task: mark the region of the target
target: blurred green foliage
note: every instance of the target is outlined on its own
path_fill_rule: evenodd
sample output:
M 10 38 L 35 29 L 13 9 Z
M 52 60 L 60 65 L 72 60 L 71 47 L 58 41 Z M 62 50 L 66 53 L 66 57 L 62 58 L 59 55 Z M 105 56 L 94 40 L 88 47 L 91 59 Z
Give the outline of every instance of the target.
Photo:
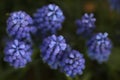
M 107 0 L 0 0 L 0 80 L 120 80 L 120 33 L 120 13 L 110 9 L 110 5 L 109 5 Z M 4 53 L 3 53 L 5 42 L 5 41 L 8 36 L 6 33 L 6 21 L 10 13 L 14 11 L 23 10 L 25 11 L 32 16 L 32 15 L 36 10 L 36 9 L 48 4 L 51 4 L 49 3 L 54 3 L 60 6 L 60 8 L 63 10 L 65 17 L 66 15 L 66 19 L 63 25 L 63 27 L 61 31 L 58 31 L 58 34 L 60 34 L 64 35 L 67 40 L 67 41 L 73 48 L 78 50 L 83 53 L 84 53 L 86 61 L 86 68 L 84 71 L 83 75 L 79 76 L 77 76 L 73 79 L 67 77 L 62 73 L 56 70 L 51 70 L 48 66 L 48 65 L 43 63 L 40 57 L 40 52 L 37 46 L 38 45 L 34 45 L 34 53 L 32 57 L 33 57 L 33 61 L 26 66 L 25 68 L 21 69 L 13 69 L 15 68 L 9 66 L 9 64 L 3 61 Z M 86 12 L 89 13 L 93 12 L 94 13 L 97 20 L 96 22 L 96 26 L 97 26 L 94 32 L 108 32 L 111 39 L 113 43 L 113 48 L 112 53 L 108 62 L 107 63 L 99 64 L 95 61 L 91 61 L 86 54 L 85 39 L 80 36 L 76 35 L 76 29 L 75 20 L 82 17 L 81 16 Z

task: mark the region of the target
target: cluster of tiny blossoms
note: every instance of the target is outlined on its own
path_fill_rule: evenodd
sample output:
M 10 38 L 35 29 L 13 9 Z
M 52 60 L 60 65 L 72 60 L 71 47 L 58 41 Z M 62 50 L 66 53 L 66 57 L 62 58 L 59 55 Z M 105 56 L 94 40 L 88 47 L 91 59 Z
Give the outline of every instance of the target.
M 25 67 L 27 63 L 31 61 L 32 49 L 32 45 L 30 33 L 35 33 L 36 31 L 35 27 L 33 25 L 33 21 L 32 19 L 26 12 L 22 11 L 18 11 L 11 13 L 7 21 L 7 26 L 6 30 L 8 34 L 11 38 L 11 39 L 6 42 L 6 45 L 4 50 L 5 54 L 4 61 L 9 62 L 11 66 L 15 67 L 16 68 L 21 68 Z
M 90 15 L 86 13 L 82 16 L 82 18 L 81 19 L 77 19 L 76 21 L 77 29 L 77 34 L 80 35 L 87 37 L 92 34 L 92 33 L 96 26 L 95 25 L 96 18 L 95 20 L 94 15 L 92 12 Z
M 62 23 L 64 22 L 65 18 L 65 17 L 61 9 L 57 5 L 53 4 L 49 4 L 40 8 L 34 13 L 33 18 L 29 16 L 26 12 L 22 11 L 18 11 L 11 13 L 7 21 L 7 26 L 6 30 L 8 34 L 11 39 L 6 42 L 6 45 L 4 51 L 5 54 L 4 61 L 8 62 L 9 64 L 15 68 L 22 68 L 26 66 L 28 62 L 31 62 L 32 60 L 31 58 L 33 49 L 32 48 L 32 41 L 31 34 L 35 34 L 40 31 L 41 35 L 45 35 L 50 32 L 50 36 L 47 36 L 42 39 L 42 43 L 41 43 L 39 48 L 41 53 L 40 55 L 44 63 L 47 63 L 50 67 L 52 69 L 57 69 L 66 74 L 67 76 L 74 77 L 77 75 L 81 75 L 82 74 L 84 69 L 85 69 L 85 60 L 82 53 L 81 53 L 77 50 L 72 49 L 68 43 L 67 45 L 66 39 L 61 35 L 57 36 L 57 31 L 61 29 L 62 27 Z M 96 18 L 94 18 L 94 14 L 92 12 L 90 15 L 86 13 L 82 17 L 81 19 L 76 20 L 76 24 L 78 28 L 77 30 L 77 34 L 79 34 L 83 36 L 87 36 L 91 35 L 87 42 L 87 49 L 88 55 L 91 59 L 96 60 L 100 63 L 107 61 L 109 56 L 111 52 L 112 44 L 109 38 L 108 37 L 108 33 L 98 33 L 94 35 L 92 33 L 96 26 L 95 25 Z
M 72 50 L 70 47 L 66 42 L 66 41 L 62 35 L 59 36 L 53 35 L 51 36 L 50 36 L 44 39 L 42 45 L 40 47 L 41 52 L 41 56 L 44 62 L 45 62 L 53 69 L 58 69 L 62 72 L 66 74 L 67 76 L 74 77 L 77 75 L 81 75 L 82 74 L 85 67 L 85 59 L 84 59 L 82 54 L 78 51 L 76 50 Z
M 81 19 L 77 19 L 76 22 L 77 28 L 77 32 L 76 30 L 77 34 L 78 34 L 85 37 L 86 39 L 87 37 L 86 47 L 87 45 L 87 50 L 88 58 L 89 56 L 92 60 L 96 60 L 98 63 L 102 63 L 107 61 L 111 52 L 112 47 L 112 43 L 110 39 L 108 38 L 108 34 L 107 32 L 103 33 L 99 32 L 100 33 L 93 33 L 93 31 L 95 28 L 95 24 L 96 18 L 94 18 L 94 14 L 93 13 L 89 14 L 85 13 L 82 17 Z

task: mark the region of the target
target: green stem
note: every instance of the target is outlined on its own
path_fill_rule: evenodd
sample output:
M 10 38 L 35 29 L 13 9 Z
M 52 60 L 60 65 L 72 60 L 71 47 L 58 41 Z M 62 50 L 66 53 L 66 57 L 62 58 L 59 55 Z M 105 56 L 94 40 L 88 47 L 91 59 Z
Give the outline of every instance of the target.
M 76 75 L 75 80 L 79 80 L 79 77 L 77 76 Z
M 67 76 L 67 80 L 74 80 L 72 78 Z

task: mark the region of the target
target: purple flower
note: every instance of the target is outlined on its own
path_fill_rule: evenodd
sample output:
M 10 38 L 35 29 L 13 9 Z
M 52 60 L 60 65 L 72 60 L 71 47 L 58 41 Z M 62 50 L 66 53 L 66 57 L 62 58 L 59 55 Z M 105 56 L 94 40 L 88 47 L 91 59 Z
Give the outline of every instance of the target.
M 99 33 L 95 35 L 89 40 L 88 39 L 87 45 L 88 51 L 88 55 L 91 59 L 96 60 L 100 63 L 105 62 L 107 61 L 111 52 L 112 45 L 111 41 L 108 37 L 108 33 Z
M 60 58 L 62 54 L 62 50 L 63 52 L 66 48 L 66 44 L 67 45 L 63 36 L 59 36 L 53 35 L 51 36 L 50 36 L 44 39 L 41 46 L 40 47 L 41 52 L 41 56 L 44 62 L 48 63 L 49 66 L 53 69 L 57 69 L 58 67 L 58 63 Z
M 7 31 L 8 35 L 14 38 L 20 39 L 24 38 L 28 38 L 29 40 L 30 36 L 30 33 L 35 33 L 36 31 L 35 27 L 33 25 L 33 20 L 32 19 L 26 12 L 22 11 L 16 11 L 18 12 L 14 12 L 10 14 L 10 16 L 7 21 Z
M 60 70 L 66 74 L 67 76 L 71 77 L 75 77 L 77 75 L 81 75 L 82 74 L 84 69 L 85 69 L 85 58 L 84 60 L 83 55 L 78 51 L 69 49 L 67 50 L 66 50 L 64 54 L 60 63 Z
M 77 30 L 77 34 L 82 34 L 80 35 L 86 36 L 91 34 L 95 27 L 95 24 L 96 18 L 94 18 L 94 14 L 92 12 L 89 16 L 86 12 L 83 17 L 82 15 L 81 21 L 80 19 L 76 20 Z
M 50 4 L 46 6 L 41 7 L 43 8 L 38 9 L 36 13 L 34 15 L 34 21 L 38 29 L 40 29 L 42 33 L 46 34 L 48 32 L 52 33 L 56 33 L 57 30 L 61 29 L 62 25 L 63 22 L 65 18 L 62 11 L 57 5 L 53 4 Z
M 31 45 L 26 42 L 25 42 L 15 39 L 16 40 L 8 41 L 7 43 L 4 50 L 5 55 L 4 60 L 5 61 L 9 63 L 9 64 L 15 68 L 21 68 L 25 67 L 28 62 L 32 62 L 31 61 L 32 50 Z

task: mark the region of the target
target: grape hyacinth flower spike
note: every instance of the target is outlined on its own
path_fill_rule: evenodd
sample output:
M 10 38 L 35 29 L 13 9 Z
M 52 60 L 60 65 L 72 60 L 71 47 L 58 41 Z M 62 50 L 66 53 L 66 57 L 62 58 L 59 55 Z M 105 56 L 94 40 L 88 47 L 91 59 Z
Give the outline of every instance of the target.
M 23 38 L 30 39 L 30 33 L 35 33 L 36 31 L 36 29 L 33 25 L 33 20 L 32 19 L 26 12 L 22 11 L 17 11 L 12 13 L 11 12 L 10 16 L 7 21 L 7 28 L 6 28 L 8 35 L 12 37 L 13 38 L 22 39 Z
M 41 46 L 40 47 L 41 52 L 41 56 L 44 62 L 47 63 L 48 63 L 49 66 L 53 69 L 57 69 L 58 67 L 59 62 L 58 64 L 60 58 L 62 54 L 62 50 L 63 52 L 66 48 L 66 44 L 67 45 L 65 40 L 63 36 L 61 35 L 59 36 L 54 35 L 50 36 L 44 39 Z
M 94 30 L 95 26 L 95 24 L 96 18 L 94 18 L 94 14 L 93 13 L 89 14 L 85 13 L 83 17 L 82 15 L 81 21 L 80 19 L 76 20 L 77 30 L 77 34 L 80 35 L 86 36 L 91 35 L 93 30 Z
M 16 39 L 14 40 L 8 41 L 5 47 L 4 52 L 5 54 L 4 61 L 8 62 L 9 64 L 15 68 L 21 68 L 25 67 L 28 62 L 31 62 L 32 48 L 31 44 L 29 44 L 26 42 L 24 42 Z
M 111 52 L 112 47 L 112 43 L 110 39 L 108 37 L 108 33 L 104 32 L 106 33 L 99 33 L 95 35 L 89 40 L 88 39 L 87 45 L 88 51 L 87 49 L 88 55 L 91 59 L 96 60 L 100 63 L 105 62 L 107 61 Z
M 60 63 L 60 68 L 61 72 L 63 72 L 68 76 L 73 78 L 74 77 L 77 75 L 82 75 L 83 71 L 85 68 L 85 58 L 84 60 L 83 56 L 79 51 L 75 50 L 70 50 L 70 49 L 66 51 L 65 52 Z
M 55 34 L 57 30 L 61 29 L 62 25 L 63 22 L 65 18 L 62 11 L 57 5 L 53 4 L 49 4 L 49 5 L 44 6 L 36 11 L 36 13 L 34 13 L 34 22 L 37 28 L 41 30 L 41 33 L 46 34 L 48 32 L 54 34 Z

